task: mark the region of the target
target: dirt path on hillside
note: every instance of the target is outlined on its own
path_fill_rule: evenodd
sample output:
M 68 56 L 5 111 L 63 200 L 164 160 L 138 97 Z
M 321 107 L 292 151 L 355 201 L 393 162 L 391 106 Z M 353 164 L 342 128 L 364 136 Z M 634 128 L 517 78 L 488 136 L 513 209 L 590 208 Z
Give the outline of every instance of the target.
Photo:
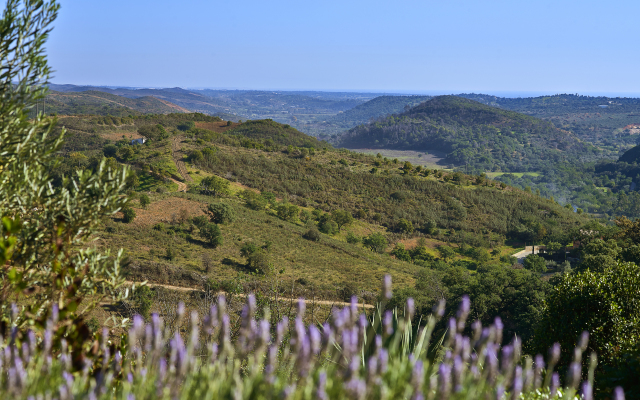
M 170 180 L 178 185 L 178 192 L 186 192 L 187 190 L 187 185 L 184 183 L 170 177 L 169 178 Z
M 174 136 L 171 141 L 171 146 L 172 156 L 176 165 L 178 171 L 186 183 L 192 181 L 192 179 L 189 175 L 185 164 L 182 160 L 183 156 L 181 149 L 180 143 L 184 138 L 181 136 Z
M 162 287 L 167 289 L 179 291 L 184 292 L 188 292 L 200 290 L 202 289 L 198 288 L 193 288 L 178 286 L 152 283 L 148 283 L 147 286 L 152 287 Z M 346 306 L 350 306 L 350 303 L 344 302 L 321 300 L 312 300 L 302 299 L 306 303 L 311 304 L 313 303 L 323 305 L 332 305 L 344 307 Z M 370 304 L 365 304 L 359 303 L 357 307 L 363 307 L 369 309 L 374 308 L 374 306 Z M 298 299 L 287 298 L 285 297 L 280 297 L 279 300 L 284 301 L 298 301 Z M 220 295 L 226 295 L 227 293 L 221 291 L 216 294 Z M 135 284 L 131 281 L 125 281 L 125 283 L 130 284 Z M 110 305 L 107 301 L 105 305 Z

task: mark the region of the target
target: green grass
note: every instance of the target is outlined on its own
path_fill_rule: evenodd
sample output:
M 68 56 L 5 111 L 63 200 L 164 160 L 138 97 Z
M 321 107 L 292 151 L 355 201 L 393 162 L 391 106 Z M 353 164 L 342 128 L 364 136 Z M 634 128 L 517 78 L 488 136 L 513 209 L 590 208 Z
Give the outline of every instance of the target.
M 387 254 L 377 254 L 359 245 L 347 244 L 343 238 L 350 228 L 361 234 L 375 230 L 381 231 L 385 228 L 377 226 L 365 226 L 365 222 L 359 221 L 334 238 L 323 234 L 320 242 L 312 242 L 301 237 L 307 229 L 301 222 L 295 223 L 285 222 L 268 213 L 251 210 L 245 207 L 237 197 L 218 199 L 200 195 L 174 193 L 169 195 L 152 195 L 152 202 L 173 197 L 186 198 L 202 202 L 203 206 L 210 202 L 224 202 L 232 207 L 237 217 L 233 223 L 220 226 L 224 237 L 223 246 L 213 249 L 199 237 L 196 229 L 190 234 L 182 232 L 176 233 L 156 231 L 150 226 L 109 222 L 111 233 L 103 232 L 104 246 L 108 248 L 124 248 L 127 255 L 138 263 L 156 263 L 177 266 L 188 274 L 196 274 L 217 280 L 231 279 L 241 272 L 249 272 L 245 265 L 246 261 L 240 254 L 240 249 L 246 242 L 252 242 L 260 246 L 272 242 L 268 253 L 270 260 L 278 270 L 284 269 L 284 277 L 293 280 L 303 278 L 308 282 L 324 288 L 341 286 L 346 282 L 355 282 L 366 290 L 377 290 L 383 276 L 389 272 L 400 286 L 409 286 L 413 285 L 413 277 L 420 266 L 396 260 Z M 213 266 L 207 275 L 201 267 L 201 257 L 206 251 L 211 257 Z M 165 257 L 167 247 L 171 247 L 176 252 L 176 258 L 169 262 Z M 166 219 L 180 210 L 166 210 Z M 164 283 L 159 277 L 148 276 L 149 280 Z
M 136 190 L 140 192 L 146 192 L 155 191 L 160 188 L 164 187 L 168 191 L 175 191 L 178 189 L 178 185 L 173 182 L 165 182 L 159 179 L 150 173 L 141 171 L 138 176 L 140 183 Z

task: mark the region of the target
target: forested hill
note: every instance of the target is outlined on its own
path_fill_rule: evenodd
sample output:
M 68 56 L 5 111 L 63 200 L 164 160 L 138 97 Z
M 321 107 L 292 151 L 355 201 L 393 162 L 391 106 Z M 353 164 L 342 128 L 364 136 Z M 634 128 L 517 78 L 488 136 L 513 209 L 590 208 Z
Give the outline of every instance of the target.
M 358 125 L 366 123 L 381 116 L 398 113 L 409 108 L 417 105 L 432 98 L 432 96 L 380 96 L 375 98 L 346 111 L 339 113 L 333 117 L 325 118 L 326 122 L 336 125 L 339 128 L 346 130 Z
M 552 124 L 537 118 L 493 107 L 471 100 L 455 96 L 438 96 L 403 113 L 390 116 L 368 124 L 355 127 L 340 137 L 340 145 L 349 148 L 364 148 L 408 149 L 423 151 L 433 150 L 446 152 L 448 161 L 456 165 L 468 165 L 476 170 L 521 172 L 537 170 L 551 163 L 595 159 L 600 151 L 594 147 L 581 141 L 572 133 L 557 128 Z

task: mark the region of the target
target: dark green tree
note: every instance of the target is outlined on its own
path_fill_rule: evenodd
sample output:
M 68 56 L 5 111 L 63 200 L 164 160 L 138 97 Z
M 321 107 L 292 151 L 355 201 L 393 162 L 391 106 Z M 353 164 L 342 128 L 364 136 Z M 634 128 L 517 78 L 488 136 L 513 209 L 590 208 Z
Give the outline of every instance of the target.
M 123 215 L 123 222 L 128 223 L 133 222 L 136 216 L 136 213 L 134 209 L 129 207 L 125 207 L 122 211 Z
M 386 248 L 388 244 L 388 240 L 383 234 L 378 232 L 375 232 L 363 238 L 363 245 L 378 253 L 383 253 Z
M 150 201 L 149 197 L 145 194 L 141 194 L 139 200 L 140 206 L 145 209 L 147 208 L 150 203 Z
M 216 203 L 208 205 L 208 213 L 209 211 L 211 221 L 217 224 L 228 224 L 233 222 L 236 217 L 234 212 L 232 208 L 228 204 L 224 203 Z
M 335 221 L 338 227 L 338 231 L 340 231 L 343 227 L 352 223 L 353 221 L 353 217 L 350 212 L 344 210 L 338 209 L 334 210 L 333 210 L 331 214 L 333 221 Z
M 216 196 L 222 196 L 230 194 L 230 182 L 227 180 L 214 175 L 205 178 L 201 181 L 200 185 L 200 189 L 203 194 L 211 195 Z
M 531 271 L 539 273 L 543 273 L 547 271 L 546 264 L 544 258 L 536 254 L 530 254 L 524 259 L 523 264 L 524 268 Z
M 397 223 L 397 227 L 399 231 L 405 234 L 409 234 L 413 233 L 414 229 L 413 225 L 410 221 L 406 220 L 408 219 L 400 218 Z
M 214 223 L 210 223 L 200 228 L 200 235 L 211 244 L 214 248 L 223 245 L 223 239 L 221 231 L 218 225 Z

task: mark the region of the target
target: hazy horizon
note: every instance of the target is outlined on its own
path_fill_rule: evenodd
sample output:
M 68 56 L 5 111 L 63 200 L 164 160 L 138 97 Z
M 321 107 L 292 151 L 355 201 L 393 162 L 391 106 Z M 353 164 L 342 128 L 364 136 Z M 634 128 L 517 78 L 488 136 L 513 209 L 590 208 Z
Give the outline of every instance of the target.
M 586 96 L 596 97 L 625 98 L 640 98 L 640 92 L 636 93 L 621 93 L 605 92 L 583 93 L 551 92 L 519 91 L 496 91 L 492 90 L 482 91 L 471 91 L 431 90 L 413 91 L 397 90 L 393 91 L 377 90 L 339 89 L 329 89 L 307 88 L 292 89 L 272 88 L 263 88 L 259 89 L 239 87 L 218 87 L 196 86 L 189 87 L 175 86 L 143 86 L 109 85 L 81 84 L 50 82 L 55 85 L 71 85 L 83 87 L 96 87 L 114 89 L 130 89 L 134 90 L 149 89 L 165 89 L 178 88 L 186 90 L 209 90 L 232 91 L 263 91 L 286 92 L 315 92 L 369 94 L 410 96 L 411 95 L 430 95 L 434 96 L 447 95 L 472 94 L 470 93 L 490 95 L 507 98 L 548 96 L 566 94 L 576 94 Z

